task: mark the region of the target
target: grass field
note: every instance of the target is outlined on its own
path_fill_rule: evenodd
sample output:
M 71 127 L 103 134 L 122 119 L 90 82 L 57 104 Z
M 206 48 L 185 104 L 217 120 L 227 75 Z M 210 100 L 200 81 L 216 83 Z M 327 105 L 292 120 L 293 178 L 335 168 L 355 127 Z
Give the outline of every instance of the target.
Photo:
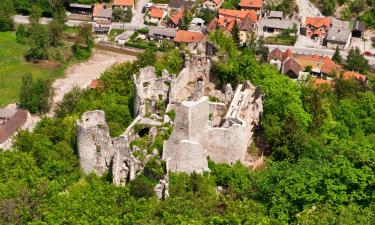
M 64 66 L 60 66 L 55 63 L 50 62 L 42 64 L 37 64 L 29 63 L 24 60 L 24 53 L 30 48 L 26 45 L 17 44 L 16 40 L 15 33 L 9 32 L 0 32 L 0 108 L 10 103 L 14 103 L 18 101 L 18 95 L 21 84 L 21 80 L 23 75 L 27 73 L 31 73 L 35 79 L 41 78 L 44 79 L 51 78 L 55 78 L 63 75 L 64 70 Z

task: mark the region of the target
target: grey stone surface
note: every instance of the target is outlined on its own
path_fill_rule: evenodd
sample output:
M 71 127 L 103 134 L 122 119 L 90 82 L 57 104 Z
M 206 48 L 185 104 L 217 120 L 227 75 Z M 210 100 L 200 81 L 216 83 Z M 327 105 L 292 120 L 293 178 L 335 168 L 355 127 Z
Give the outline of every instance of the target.
M 113 139 L 110 137 L 108 127 L 105 121 L 105 116 L 103 111 L 99 110 L 86 112 L 82 115 L 81 119 L 77 121 L 77 140 L 78 154 L 80 161 L 80 165 L 84 174 L 94 173 L 100 176 L 107 172 L 112 172 L 113 182 L 117 185 L 122 185 L 135 178 L 137 172 L 139 172 L 142 168 L 140 163 L 131 153 L 129 149 L 128 141 L 126 136 L 121 136 Z

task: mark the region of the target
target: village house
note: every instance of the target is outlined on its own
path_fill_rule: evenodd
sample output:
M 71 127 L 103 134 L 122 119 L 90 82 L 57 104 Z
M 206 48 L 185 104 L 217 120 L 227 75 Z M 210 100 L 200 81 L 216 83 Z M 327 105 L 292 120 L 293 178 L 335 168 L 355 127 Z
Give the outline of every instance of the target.
M 103 35 L 107 35 L 109 32 L 111 28 L 111 21 L 107 20 L 96 20 L 93 26 L 93 32 L 94 34 Z
M 259 23 L 259 27 L 261 27 L 262 28 L 263 36 L 271 36 L 280 34 L 286 31 L 291 31 L 295 30 L 295 34 L 293 31 L 289 34 L 294 35 L 298 34 L 299 26 L 299 22 L 292 20 L 283 20 L 271 18 L 263 18 Z
M 135 4 L 134 0 L 114 0 L 112 6 L 113 10 L 115 8 L 121 8 L 126 10 L 129 9 L 134 10 Z
M 255 11 L 260 18 L 263 7 L 263 0 L 241 0 L 239 4 L 241 10 L 251 10 Z
M 112 17 L 112 9 L 107 7 L 104 3 L 102 4 L 95 4 L 93 9 L 93 13 L 92 16 L 94 21 L 102 20 L 106 20 L 111 21 Z
M 205 21 L 201 18 L 193 18 L 189 25 L 189 26 L 188 30 L 191 31 L 202 32 L 202 33 L 206 31 Z
M 148 22 L 152 23 L 156 25 L 157 25 L 162 21 L 166 14 L 166 13 L 163 9 L 155 7 L 151 7 L 147 15 L 147 18 Z
M 337 74 L 341 70 L 341 66 L 333 62 L 331 58 L 327 56 L 311 55 L 295 54 L 290 50 L 283 52 L 280 49 L 276 48 L 269 53 L 268 60 L 270 64 L 274 65 L 284 74 L 294 79 L 303 79 L 307 72 L 311 75 L 319 77 L 324 76 L 329 76 Z
M 209 9 L 215 11 L 220 8 L 222 4 L 225 1 L 223 0 L 207 0 L 202 3 L 201 7 L 205 9 Z
M 364 34 L 365 30 L 365 27 L 363 23 L 359 21 L 353 21 L 351 22 L 352 26 L 352 37 L 358 38 L 362 38 Z
M 336 49 L 337 46 L 340 49 L 345 50 L 349 47 L 352 35 L 352 30 L 351 30 L 349 21 L 343 21 L 335 19 L 332 19 L 332 22 L 330 30 L 328 32 L 326 39 L 325 39 L 327 47 L 332 49 Z
M 175 12 L 170 12 L 169 20 L 167 22 L 167 26 L 174 28 L 178 27 L 181 24 L 183 16 L 184 16 L 184 8 L 181 8 L 179 11 Z
M 69 3 L 69 7 L 68 11 L 71 13 L 87 15 L 92 15 L 93 11 L 93 7 L 92 5 L 84 4 L 71 3 L 70 5 Z
M 176 35 L 177 32 L 175 28 L 164 27 L 150 26 L 149 28 L 149 32 L 147 36 L 149 40 L 156 40 L 160 42 L 163 40 L 168 40 L 172 41 L 175 39 Z
M 30 116 L 29 112 L 26 110 L 1 109 L 0 109 L 0 149 L 6 149 L 10 148 L 12 144 L 11 142 L 11 138 L 17 131 L 17 130 L 22 128 L 23 127 Z
M 195 3 L 195 1 L 183 0 L 170 0 L 168 4 L 168 10 L 169 12 L 173 10 L 176 11 L 180 11 L 182 8 L 191 9 L 192 7 Z
M 275 19 L 282 20 L 283 18 L 283 12 L 281 11 L 270 11 L 270 12 L 267 16 L 268 19 Z
M 177 44 L 183 43 L 187 44 L 190 43 L 201 42 L 205 40 L 205 35 L 200 32 L 188 31 L 182 30 L 178 30 L 176 33 L 176 37 L 174 38 L 174 42 L 179 43 Z
M 313 39 L 318 39 L 316 38 L 324 39 L 328 33 L 329 30 L 331 25 L 331 19 L 328 17 L 306 17 L 305 25 L 301 29 L 301 34 L 302 34 Z
M 213 19 L 207 26 L 207 30 L 210 31 L 214 30 L 218 28 L 222 30 L 223 32 L 227 33 L 231 33 L 236 22 L 240 31 L 240 39 L 241 43 L 246 42 L 248 34 L 251 32 L 257 33 L 257 16 L 253 10 L 246 11 L 227 9 L 219 9 L 218 13 L 218 17 Z
M 345 80 L 354 79 L 360 83 L 361 84 L 365 86 L 369 85 L 368 84 L 368 77 L 366 76 L 353 71 L 347 71 L 342 74 L 344 75 L 342 75 Z

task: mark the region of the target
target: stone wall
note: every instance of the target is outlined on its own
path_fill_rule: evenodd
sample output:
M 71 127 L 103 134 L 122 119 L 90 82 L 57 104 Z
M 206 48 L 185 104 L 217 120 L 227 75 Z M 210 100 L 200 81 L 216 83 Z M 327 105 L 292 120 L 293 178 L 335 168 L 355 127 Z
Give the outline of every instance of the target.
M 161 100 L 167 102 L 169 97 L 170 84 L 173 78 L 169 76 L 168 71 L 164 70 L 161 77 L 157 77 L 154 67 L 149 66 L 144 68 L 140 69 L 138 77 L 135 73 L 133 76 L 134 88 L 134 111 L 135 115 L 140 115 L 144 116 L 147 110 L 152 111 L 157 101 Z M 149 99 L 149 103 L 145 102 Z M 147 107 L 151 107 L 148 110 Z
M 82 115 L 81 119 L 77 121 L 77 142 L 78 154 L 80 162 L 80 165 L 84 174 L 94 173 L 100 176 L 107 172 L 112 172 L 113 182 L 117 185 L 123 185 L 131 180 L 135 178 L 136 174 L 142 169 L 140 162 L 133 156 L 129 149 L 127 136 L 122 136 L 112 139 L 109 134 L 108 126 L 105 120 L 105 115 L 103 111 L 98 110 L 86 112 Z
M 207 96 L 203 97 L 197 101 L 185 101 L 181 103 L 177 103 L 173 106 L 176 112 L 176 117 L 174 123 L 174 129 L 170 139 L 164 142 L 163 151 L 163 159 L 167 161 L 167 165 L 170 170 L 176 172 L 202 172 L 207 170 L 207 156 L 216 162 L 223 163 L 233 164 L 237 161 L 244 162 L 246 153 L 253 134 L 253 129 L 258 123 L 263 110 L 262 97 L 256 90 L 254 86 L 247 82 L 247 83 L 238 86 L 235 93 L 226 115 L 224 117 L 225 122 L 219 127 L 214 127 L 215 123 L 209 121 L 210 113 L 219 112 L 225 108 L 222 103 L 209 103 Z

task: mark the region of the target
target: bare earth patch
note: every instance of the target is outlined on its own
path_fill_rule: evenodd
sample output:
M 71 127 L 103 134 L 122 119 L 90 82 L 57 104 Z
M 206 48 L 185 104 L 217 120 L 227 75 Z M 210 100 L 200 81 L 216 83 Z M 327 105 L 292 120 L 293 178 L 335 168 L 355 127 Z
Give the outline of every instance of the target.
M 136 57 L 128 55 L 121 54 L 96 50 L 95 50 L 92 57 L 87 61 L 82 63 L 76 64 L 68 68 L 67 69 L 63 78 L 58 79 L 54 81 L 53 86 L 55 93 L 53 100 L 52 112 L 56 104 L 56 103 L 62 100 L 64 95 L 70 91 L 75 85 L 81 88 L 86 88 L 91 81 L 91 80 L 99 78 L 102 73 L 108 68 L 112 65 L 128 61 L 132 61 L 136 59 Z

